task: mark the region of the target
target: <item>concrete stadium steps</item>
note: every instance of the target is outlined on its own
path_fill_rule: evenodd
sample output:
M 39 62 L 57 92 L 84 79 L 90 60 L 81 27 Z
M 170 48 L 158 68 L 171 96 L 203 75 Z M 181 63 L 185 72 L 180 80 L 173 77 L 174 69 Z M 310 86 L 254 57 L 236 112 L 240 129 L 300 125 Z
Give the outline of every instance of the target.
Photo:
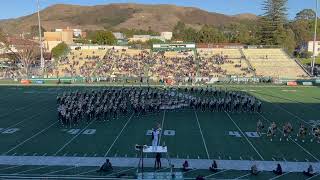
M 242 50 L 244 54 L 253 67 L 256 71 L 256 75 L 261 76 L 266 76 L 282 78 L 296 78 L 307 77 L 307 75 L 301 67 L 292 59 L 281 49 L 277 48 L 279 49 L 244 49 Z

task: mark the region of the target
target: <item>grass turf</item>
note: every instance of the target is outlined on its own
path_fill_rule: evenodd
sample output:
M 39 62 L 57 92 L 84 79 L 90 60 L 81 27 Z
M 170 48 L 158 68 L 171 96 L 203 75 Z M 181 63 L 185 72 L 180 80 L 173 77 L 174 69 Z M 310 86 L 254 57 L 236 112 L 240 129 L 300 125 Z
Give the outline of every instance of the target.
M 310 120 L 320 120 L 317 113 L 320 109 L 320 92 L 318 87 L 295 87 L 237 86 L 224 88 L 240 91 L 246 91 L 263 101 L 263 114 L 248 114 L 216 112 L 195 112 L 194 110 L 170 111 L 140 116 L 123 116 L 118 119 L 104 122 L 94 122 L 90 124 L 83 123 L 73 127 L 63 127 L 57 122 L 56 105 L 55 99 L 57 94 L 66 91 L 73 91 L 77 89 L 92 89 L 104 87 L 0 87 L 0 128 L 3 128 L 0 134 L 0 153 L 19 156 L 28 155 L 96 157 L 106 156 L 111 157 L 134 157 L 138 156 L 134 148 L 134 144 L 150 144 L 150 137 L 146 136 L 146 131 L 152 127 L 157 122 L 163 125 L 163 130 L 175 130 L 175 136 L 161 136 L 161 142 L 166 144 L 169 148 L 170 157 L 184 159 L 207 159 L 258 160 L 303 161 L 317 161 L 320 157 L 320 148 L 315 139 L 312 143 L 310 134 L 303 140 L 293 136 L 288 141 L 284 138 L 280 139 L 282 133 L 278 132 L 276 137 L 271 140 L 265 136 L 253 138 L 242 136 L 247 132 L 255 132 L 257 119 L 261 119 L 267 127 L 274 120 L 280 128 L 286 122 L 292 122 L 295 135 L 301 122 L 310 130 Z M 78 129 L 82 130 L 89 129 L 94 129 L 96 133 L 91 135 L 79 134 L 74 135 L 67 133 L 65 129 Z M 233 178 L 248 174 L 244 171 L 230 172 L 226 171 L 215 178 Z M 2 171 L 0 166 L 0 173 L 10 174 L 25 171 L 23 166 Z M 44 173 L 60 167 L 46 167 L 35 172 Z M 230 136 L 228 131 L 236 131 L 241 134 L 241 138 Z M 6 130 L 18 128 L 16 133 L 2 133 Z M 78 174 L 71 171 L 61 172 L 58 174 Z M 265 173 L 261 176 L 272 177 L 269 173 Z M 285 176 L 295 177 L 293 173 Z

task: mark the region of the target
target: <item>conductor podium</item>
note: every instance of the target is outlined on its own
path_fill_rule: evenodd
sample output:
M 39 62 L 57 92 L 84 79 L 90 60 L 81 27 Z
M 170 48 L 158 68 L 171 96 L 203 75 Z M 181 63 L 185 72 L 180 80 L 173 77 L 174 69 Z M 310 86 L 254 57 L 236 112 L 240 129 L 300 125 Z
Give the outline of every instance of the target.
M 143 153 L 168 153 L 167 148 L 167 146 L 144 146 L 143 151 Z
M 173 172 L 173 166 L 170 159 L 167 146 L 157 146 L 137 145 L 136 144 L 135 149 L 140 152 L 140 158 L 137 170 L 137 173 L 138 179 L 150 179 L 151 175 L 153 178 L 151 179 L 157 179 L 157 177 L 161 177 L 164 175 L 159 175 L 162 173 L 155 171 L 152 173 L 144 173 L 144 154 L 159 154 L 157 153 L 165 154 L 166 158 L 168 162 L 168 169 L 170 169 L 170 172 L 164 174 L 168 174 L 172 179 L 175 175 Z M 149 165 L 150 167 L 150 159 L 148 159 Z M 154 161 L 151 162 L 155 162 L 155 159 Z

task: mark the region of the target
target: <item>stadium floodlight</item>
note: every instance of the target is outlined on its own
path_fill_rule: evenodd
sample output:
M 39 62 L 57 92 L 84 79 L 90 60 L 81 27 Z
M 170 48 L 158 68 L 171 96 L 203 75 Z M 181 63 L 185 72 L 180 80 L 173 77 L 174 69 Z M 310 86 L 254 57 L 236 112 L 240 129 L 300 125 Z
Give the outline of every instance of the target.
M 40 56 L 41 66 L 41 70 L 43 74 L 44 77 L 45 64 L 43 54 L 43 50 L 42 35 L 41 23 L 40 14 L 40 0 L 37 0 L 37 7 L 38 21 L 39 31 L 39 35 L 40 51 Z
M 313 58 L 311 64 L 311 75 L 314 76 L 314 69 L 316 57 L 316 48 L 317 32 L 317 24 L 318 12 L 317 14 L 318 8 L 318 0 L 316 0 L 315 15 L 315 25 L 314 32 L 313 47 Z

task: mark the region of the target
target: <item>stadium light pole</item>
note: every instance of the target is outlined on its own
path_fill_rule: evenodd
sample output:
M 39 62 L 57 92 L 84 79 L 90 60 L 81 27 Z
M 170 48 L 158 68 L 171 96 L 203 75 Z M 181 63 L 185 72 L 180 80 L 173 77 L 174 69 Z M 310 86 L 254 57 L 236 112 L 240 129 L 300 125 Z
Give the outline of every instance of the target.
M 40 15 L 40 0 L 37 0 L 38 20 L 39 32 L 39 36 L 40 50 L 41 60 L 40 58 L 41 62 L 41 70 L 44 77 L 45 64 L 43 55 L 43 51 L 42 36 L 41 22 Z
M 317 13 L 318 9 L 318 0 L 316 0 L 315 15 L 315 24 L 314 33 L 313 48 L 313 57 L 311 65 L 311 73 L 313 77 L 314 74 L 314 69 L 316 57 L 316 48 L 317 32 L 317 25 L 318 11 Z

